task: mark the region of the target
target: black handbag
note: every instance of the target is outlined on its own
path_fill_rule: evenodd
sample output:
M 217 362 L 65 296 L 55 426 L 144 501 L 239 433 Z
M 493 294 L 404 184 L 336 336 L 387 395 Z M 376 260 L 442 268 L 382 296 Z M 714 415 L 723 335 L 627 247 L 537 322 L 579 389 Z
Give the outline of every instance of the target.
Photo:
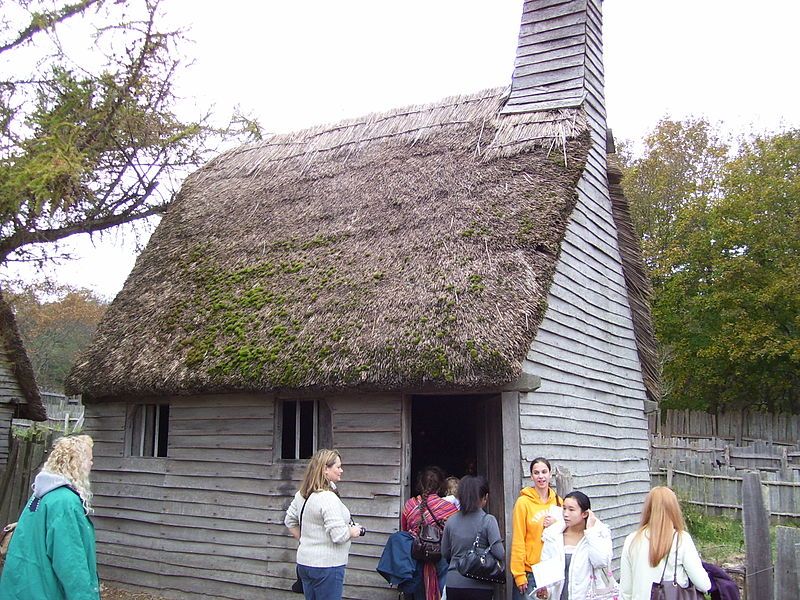
M 705 595 L 695 588 L 690 579 L 688 586 L 685 588 L 678 585 L 676 577 L 677 573 L 678 551 L 680 540 L 680 535 L 676 532 L 675 566 L 672 581 L 664 581 L 664 573 L 665 575 L 668 559 L 668 553 L 665 559 L 664 569 L 662 572 L 661 581 L 652 583 L 651 590 L 650 600 L 703 600 Z
M 420 511 L 420 519 L 421 523 L 418 535 L 412 540 L 411 554 L 413 558 L 419 561 L 438 563 L 441 559 L 441 542 L 443 530 L 443 524 L 434 516 L 432 512 L 428 509 L 434 522 L 430 524 L 426 523 L 424 514 L 423 505 L 427 508 L 426 500 L 423 497 L 418 505 Z
M 485 521 L 488 515 L 485 513 L 479 525 L 472 547 L 459 560 L 457 564 L 458 571 L 463 577 L 499 584 L 504 584 L 506 580 L 504 564 L 491 554 L 490 546 L 480 547 L 480 539 L 481 533 L 485 528 Z
M 290 588 L 292 592 L 299 593 L 304 593 L 303 584 L 299 574 L 298 567 L 296 567 L 296 581 L 292 584 Z M 306 499 L 301 510 L 299 520 L 299 524 L 300 534 L 302 534 L 302 518 L 305 507 L 308 499 Z

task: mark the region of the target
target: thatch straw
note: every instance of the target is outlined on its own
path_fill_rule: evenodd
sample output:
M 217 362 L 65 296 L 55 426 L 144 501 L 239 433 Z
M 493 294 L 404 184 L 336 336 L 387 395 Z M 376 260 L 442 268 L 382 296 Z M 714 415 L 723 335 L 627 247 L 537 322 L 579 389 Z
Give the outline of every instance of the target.
M 247 390 L 436 389 L 493 389 L 516 378 L 546 308 L 546 298 L 588 150 L 584 116 L 578 110 L 499 117 L 502 92 L 497 90 L 280 136 L 223 154 L 188 179 L 99 327 L 94 345 L 72 372 L 67 389 L 92 397 Z
M 3 344 L 2 350 L 7 358 L 7 362 L 20 387 L 24 397 L 20 399 L 20 417 L 43 422 L 47 417 L 35 379 L 33 369 L 21 338 L 14 313 L 0 290 L 0 338 Z
M 629 204 L 621 186 L 622 172 L 615 155 L 608 155 L 608 170 L 609 190 L 612 202 L 613 217 L 616 227 L 628 297 L 632 313 L 637 349 L 643 373 L 643 377 L 648 399 L 658 402 L 661 398 L 661 368 L 650 307 L 652 289 L 643 260 L 640 242 L 635 232 L 630 213 Z

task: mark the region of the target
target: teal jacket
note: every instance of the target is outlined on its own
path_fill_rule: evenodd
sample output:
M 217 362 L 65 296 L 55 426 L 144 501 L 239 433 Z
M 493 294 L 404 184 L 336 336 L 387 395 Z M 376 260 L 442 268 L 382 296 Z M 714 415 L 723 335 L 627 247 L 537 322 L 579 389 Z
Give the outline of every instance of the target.
M 62 476 L 43 472 L 36 476 L 33 495 L 23 510 L 9 546 L 0 582 L 0 600 L 100 600 L 96 564 L 94 527 L 85 512 L 81 499 Z

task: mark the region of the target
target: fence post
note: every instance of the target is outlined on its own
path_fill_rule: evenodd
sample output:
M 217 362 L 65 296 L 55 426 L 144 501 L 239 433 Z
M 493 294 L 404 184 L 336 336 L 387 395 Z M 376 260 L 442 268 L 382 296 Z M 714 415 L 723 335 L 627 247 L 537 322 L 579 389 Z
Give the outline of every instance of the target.
M 800 528 L 778 526 L 776 530 L 777 536 L 777 553 L 775 571 L 775 600 L 796 600 L 800 591 L 800 577 L 798 573 L 800 569 Z
M 556 493 L 562 498 L 574 489 L 571 472 L 567 469 L 563 467 L 557 466 L 555 475 L 556 483 Z
M 743 520 L 746 558 L 746 578 L 745 583 L 746 599 L 751 600 L 773 600 L 773 567 L 771 557 L 769 530 L 769 519 L 765 508 L 759 472 L 748 472 L 743 475 L 742 489 L 743 507 Z

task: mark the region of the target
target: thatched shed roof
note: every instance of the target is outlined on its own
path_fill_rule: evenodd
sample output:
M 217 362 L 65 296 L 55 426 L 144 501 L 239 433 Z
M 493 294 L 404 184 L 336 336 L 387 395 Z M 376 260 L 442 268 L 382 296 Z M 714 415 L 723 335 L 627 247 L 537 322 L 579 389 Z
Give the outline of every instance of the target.
M 21 417 L 37 421 L 47 420 L 46 411 L 42 403 L 41 396 L 36 383 L 32 366 L 22 341 L 13 310 L 0 290 L 0 338 L 9 361 L 9 367 L 16 378 L 24 396 L 24 401 L 20 405 Z
M 613 216 L 616 228 L 629 302 L 631 310 L 638 355 L 642 366 L 643 379 L 648 399 L 657 403 L 661 398 L 661 367 L 650 306 L 652 287 L 643 261 L 640 241 L 635 231 L 628 201 L 624 194 L 621 182 L 623 174 L 616 154 L 608 154 L 608 177 Z
M 493 90 L 275 137 L 225 153 L 189 177 L 99 327 L 94 344 L 72 371 L 66 387 L 87 397 L 256 390 L 487 389 L 515 380 L 546 309 L 546 298 L 590 143 L 582 111 L 573 109 L 499 117 L 503 91 Z

